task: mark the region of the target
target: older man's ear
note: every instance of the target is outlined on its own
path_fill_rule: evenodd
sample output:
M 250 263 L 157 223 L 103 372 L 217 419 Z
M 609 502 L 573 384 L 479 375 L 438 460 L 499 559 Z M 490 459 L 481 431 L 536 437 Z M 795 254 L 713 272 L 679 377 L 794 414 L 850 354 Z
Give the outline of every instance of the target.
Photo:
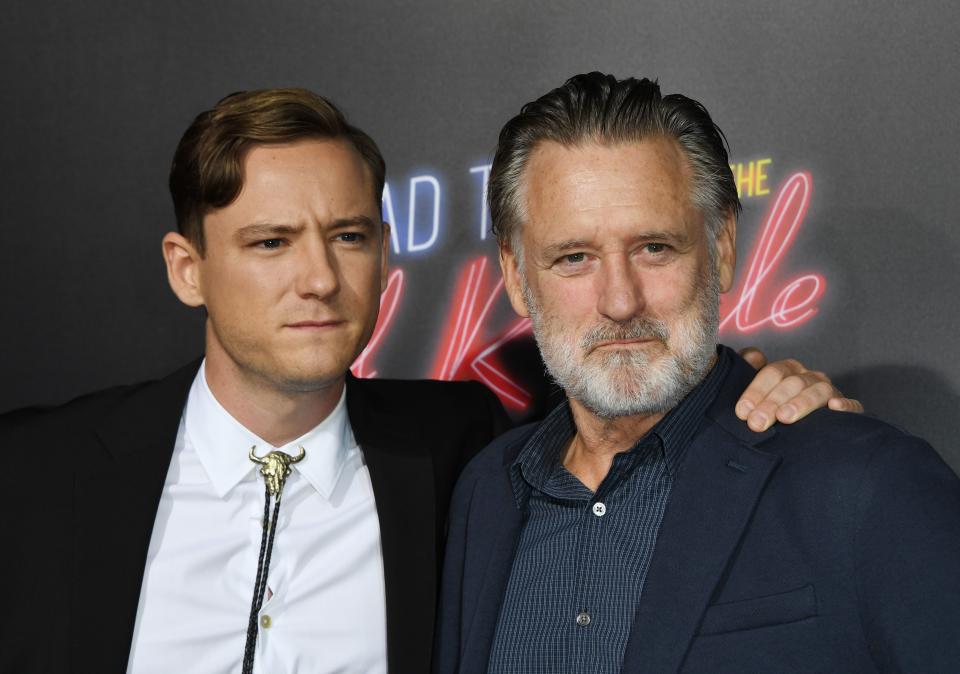
M 504 282 L 504 286 L 509 300 L 515 312 L 522 317 L 528 317 L 529 313 L 523 296 L 519 265 L 522 264 L 522 259 L 514 253 L 510 245 L 504 243 L 499 245 L 499 260 Z
M 732 288 L 736 264 L 736 219 L 731 211 L 726 217 L 716 236 L 716 261 L 720 292 L 727 292 Z

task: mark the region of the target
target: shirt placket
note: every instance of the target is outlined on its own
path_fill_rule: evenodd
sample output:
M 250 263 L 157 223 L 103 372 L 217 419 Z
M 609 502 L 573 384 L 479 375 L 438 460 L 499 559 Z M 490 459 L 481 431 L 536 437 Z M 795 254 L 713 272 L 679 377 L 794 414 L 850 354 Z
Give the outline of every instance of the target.
M 575 588 L 572 594 L 575 602 L 570 618 L 572 624 L 573 638 L 568 642 L 572 645 L 567 660 L 570 665 L 571 674 L 592 674 L 596 671 L 595 644 L 599 622 L 604 619 L 598 600 L 597 583 L 599 570 L 603 561 L 604 517 L 595 515 L 594 504 L 598 502 L 595 497 L 583 503 L 579 526 L 579 547 L 576 568 Z
M 267 588 L 262 605 L 257 617 L 258 634 L 255 648 L 254 673 L 261 674 L 284 671 L 285 665 L 281 657 L 282 649 L 278 642 L 282 640 L 283 617 L 282 612 L 288 565 L 286 563 L 284 531 L 289 528 L 291 512 L 289 508 L 299 485 L 297 480 L 291 479 L 285 487 L 278 517 L 277 527 L 267 580 Z M 256 519 L 255 532 L 253 568 L 255 569 L 258 558 L 263 526 L 262 495 Z M 251 580 L 250 587 L 251 594 L 254 584 Z
M 574 637 L 571 641 L 572 647 L 568 660 L 572 674 L 596 674 L 600 665 L 597 641 L 609 631 L 604 629 L 603 621 L 612 619 L 611 607 L 602 605 L 600 597 L 609 595 L 610 587 L 601 593 L 601 585 L 609 581 L 603 569 L 609 561 L 607 532 L 613 524 L 613 518 L 619 515 L 617 503 L 617 493 L 649 451 L 656 447 L 646 445 L 637 447 L 629 452 L 617 455 L 612 463 L 610 472 L 584 507 L 580 520 L 579 546 L 574 597 L 578 607 L 575 622 Z
M 567 660 L 571 674 L 593 674 L 597 671 L 596 644 L 598 630 L 602 631 L 602 622 L 605 618 L 600 600 L 599 585 L 602 581 L 602 566 L 606 557 L 605 544 L 605 519 L 610 502 L 619 480 L 619 469 L 616 458 L 610 475 L 600 486 L 596 493 L 583 503 L 578 526 L 578 552 L 575 572 L 574 601 L 572 636 Z

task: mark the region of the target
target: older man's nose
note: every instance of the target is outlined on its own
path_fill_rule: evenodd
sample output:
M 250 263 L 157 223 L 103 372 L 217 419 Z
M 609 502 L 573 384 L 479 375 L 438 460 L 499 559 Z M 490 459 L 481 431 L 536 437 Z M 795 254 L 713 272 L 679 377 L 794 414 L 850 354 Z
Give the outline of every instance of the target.
M 615 322 L 620 322 L 632 319 L 642 312 L 644 305 L 643 291 L 639 276 L 628 259 L 616 257 L 604 260 L 602 273 L 597 276 L 597 282 L 601 285 L 598 289 L 598 310 L 600 314 Z

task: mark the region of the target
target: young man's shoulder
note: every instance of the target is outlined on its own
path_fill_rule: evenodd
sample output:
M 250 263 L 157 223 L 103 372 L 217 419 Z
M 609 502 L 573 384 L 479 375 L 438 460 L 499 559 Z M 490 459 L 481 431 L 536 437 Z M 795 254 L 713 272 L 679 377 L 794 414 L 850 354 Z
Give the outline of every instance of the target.
M 444 381 L 425 379 L 392 379 L 370 378 L 368 379 L 352 379 L 353 385 L 362 387 L 369 397 L 394 402 L 424 401 L 444 405 L 452 405 L 471 400 L 495 400 L 496 396 L 481 383 L 473 381 Z
M 403 427 L 417 426 L 426 431 L 457 435 L 463 434 L 483 436 L 482 442 L 470 452 L 471 456 L 494 437 L 509 428 L 510 422 L 497 396 L 482 384 L 474 381 L 454 381 L 379 379 L 359 379 L 349 378 L 347 385 L 348 406 L 351 410 L 351 422 L 363 424 L 375 421 L 383 422 L 390 420 Z
M 459 481 L 464 486 L 486 481 L 500 479 L 505 475 L 516 456 L 539 425 L 539 421 L 514 428 L 497 437 L 476 455 L 466 466 Z
M 196 375 L 199 361 L 194 361 L 160 378 L 111 387 L 84 394 L 58 405 L 25 407 L 0 414 L 0 439 L 8 441 L 14 438 L 31 438 L 48 445 L 53 438 L 80 439 L 85 432 L 96 428 L 101 421 L 111 416 L 119 407 L 121 412 L 128 411 L 122 407 L 132 400 L 139 418 L 176 409 L 178 414 L 185 401 L 190 384 Z
M 84 394 L 63 403 L 55 405 L 38 405 L 19 408 L 0 414 L 0 434 L 35 431 L 42 431 L 48 433 L 53 430 L 78 424 L 86 426 L 93 420 L 104 417 L 122 400 L 135 391 L 153 382 L 142 382 L 137 384 L 116 386 Z

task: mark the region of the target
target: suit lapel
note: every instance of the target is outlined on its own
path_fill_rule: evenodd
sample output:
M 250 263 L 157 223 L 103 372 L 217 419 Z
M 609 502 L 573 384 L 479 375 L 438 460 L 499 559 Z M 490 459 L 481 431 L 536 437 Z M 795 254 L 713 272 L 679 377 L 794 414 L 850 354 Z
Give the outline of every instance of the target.
M 518 507 L 510 477 L 510 468 L 530 436 L 529 432 L 517 437 L 512 444 L 504 448 L 502 469 L 496 479 L 476 490 L 470 506 L 470 518 L 467 524 L 471 541 L 463 562 L 463 590 L 461 594 L 460 619 L 462 626 L 459 648 L 459 674 L 481 674 L 486 671 L 501 609 L 513 566 L 513 561 L 525 519 L 525 510 Z
M 75 487 L 75 550 L 76 580 L 72 601 L 75 664 L 84 671 L 122 671 L 126 668 L 149 544 L 163 485 L 167 474 L 184 404 L 199 363 L 193 363 L 163 380 L 134 389 L 93 429 L 106 451 L 89 457 L 79 456 Z
M 486 672 L 501 607 L 507 589 L 517 545 L 524 521 L 524 514 L 517 506 L 509 472 L 510 467 L 529 435 L 525 434 L 514 446 L 507 448 L 503 471 L 495 482 L 478 494 L 471 510 L 477 514 L 469 523 L 471 534 L 471 549 L 467 559 L 468 565 L 464 571 L 464 592 L 462 614 L 465 622 L 464 639 L 461 649 L 461 674 L 480 674 Z
M 675 672 L 679 670 L 703 614 L 747 526 L 768 479 L 779 463 L 779 457 L 756 450 L 752 446 L 774 435 L 774 430 L 754 435 L 732 413 L 733 405 L 752 373 L 744 370 L 740 358 L 712 407 L 709 418 L 690 446 L 673 488 L 660 530 L 624 659 L 623 671 Z
M 370 473 L 379 521 L 386 593 L 388 666 L 391 672 L 421 671 L 430 660 L 432 648 L 432 630 L 435 618 L 439 555 L 437 512 L 432 459 L 423 442 L 421 429 L 404 416 L 391 412 L 398 406 L 378 397 L 368 382 L 348 377 L 347 388 L 348 413 L 355 436 L 361 448 Z

